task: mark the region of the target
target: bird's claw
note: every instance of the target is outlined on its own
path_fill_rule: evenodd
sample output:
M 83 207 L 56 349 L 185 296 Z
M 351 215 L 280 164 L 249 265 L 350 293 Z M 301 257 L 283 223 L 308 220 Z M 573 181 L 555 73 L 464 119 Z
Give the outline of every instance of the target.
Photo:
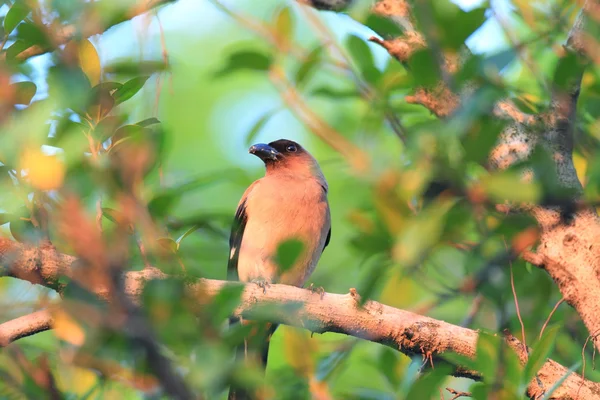
M 261 288 L 263 289 L 263 294 L 266 294 L 266 288 L 269 287 L 270 287 L 270 283 L 267 280 L 263 279 L 255 279 L 251 282 L 257 285 Z
M 322 286 L 318 287 L 315 288 L 313 283 L 311 283 L 308 288 L 312 293 L 318 293 L 320 297 L 321 301 L 324 298 L 325 292 L 324 288 Z

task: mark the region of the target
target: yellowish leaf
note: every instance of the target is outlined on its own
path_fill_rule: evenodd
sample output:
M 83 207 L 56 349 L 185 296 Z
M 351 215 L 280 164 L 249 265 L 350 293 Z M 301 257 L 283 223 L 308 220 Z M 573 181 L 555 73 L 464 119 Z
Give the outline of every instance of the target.
M 54 331 L 56 336 L 60 339 L 70 343 L 76 346 L 80 346 L 84 344 L 85 340 L 85 333 L 82 327 L 67 313 L 61 309 L 57 309 L 53 311 L 54 317 Z
M 586 182 L 586 175 L 588 162 L 587 161 L 583 156 L 577 153 L 573 153 L 573 161 L 576 172 L 579 179 L 583 186 L 585 186 Z
M 485 220 L 487 227 L 492 230 L 498 227 L 500 223 L 500 220 L 497 218 L 493 216 L 487 216 Z
M 520 10 L 519 14 L 521 15 L 528 26 L 532 28 L 535 27 L 535 16 L 534 11 L 531 0 L 515 0 L 514 3 Z
M 96 85 L 100 82 L 101 72 L 101 68 L 100 59 L 98 54 L 95 48 L 91 42 L 87 38 L 79 43 L 78 52 L 78 56 L 80 65 L 82 69 L 88 78 L 92 86 Z
M 24 150 L 20 157 L 19 168 L 27 172 L 27 178 L 32 186 L 41 190 L 53 190 L 61 187 L 64 179 L 65 171 L 65 167 L 64 162 L 55 155 L 48 155 L 44 153 L 39 149 L 29 148 Z
M 332 399 L 327 382 L 317 380 L 315 376 L 311 376 L 309 379 L 309 389 L 312 396 L 312 399 L 317 400 L 330 400 Z
M 63 364 L 58 368 L 56 370 L 56 376 L 58 388 L 64 392 L 72 392 L 78 395 L 82 395 L 88 392 L 97 382 L 97 374 L 88 369 Z
M 417 287 L 414 281 L 398 272 L 387 279 L 386 284 L 383 289 L 381 296 L 381 300 L 384 304 L 399 308 L 406 308 L 413 305 Z
M 317 349 L 317 341 L 311 340 L 310 335 L 307 331 L 296 328 L 285 326 L 283 330 L 284 338 L 284 347 L 286 359 L 293 368 L 301 375 L 307 377 L 312 375 L 315 367 L 312 355 Z

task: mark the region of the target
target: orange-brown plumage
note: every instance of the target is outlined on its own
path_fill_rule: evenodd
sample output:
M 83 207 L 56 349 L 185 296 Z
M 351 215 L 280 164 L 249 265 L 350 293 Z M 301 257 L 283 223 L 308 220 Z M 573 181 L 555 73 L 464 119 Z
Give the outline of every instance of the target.
M 230 239 L 230 259 L 228 268 L 230 273 L 243 282 L 280 283 L 297 286 L 303 286 L 313 271 L 331 236 L 331 223 L 329 206 L 327 198 L 328 185 L 316 160 L 297 143 L 282 139 L 265 145 L 261 144 L 252 146 L 249 151 L 261 158 L 266 165 L 266 173 L 264 177 L 256 181 L 247 189 L 239 203 Z M 304 246 L 300 255 L 289 269 L 282 271 L 276 260 L 277 250 L 280 244 L 289 239 L 299 240 Z M 228 398 L 232 399 L 253 398 L 249 394 L 233 387 Z M 266 364 L 266 358 L 268 350 L 268 337 L 266 337 L 261 349 L 257 349 L 262 355 L 262 362 Z M 271 334 L 277 326 L 273 326 L 267 334 Z M 248 349 L 244 348 L 243 354 L 246 358 Z

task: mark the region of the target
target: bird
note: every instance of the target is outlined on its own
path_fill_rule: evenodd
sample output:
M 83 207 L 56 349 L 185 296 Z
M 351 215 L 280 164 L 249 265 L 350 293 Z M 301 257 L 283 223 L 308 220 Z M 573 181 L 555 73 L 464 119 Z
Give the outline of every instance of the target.
M 264 291 L 268 285 L 277 283 L 303 287 L 314 270 L 331 237 L 331 218 L 328 197 L 328 184 L 316 159 L 298 143 L 285 139 L 280 139 L 267 144 L 261 143 L 250 146 L 249 152 L 262 160 L 266 170 L 265 175 L 251 184 L 244 193 L 238 205 L 232 226 L 229 243 L 230 251 L 228 266 L 228 279 L 257 283 Z M 261 324 L 260 328 L 253 330 L 236 349 L 236 360 L 247 360 L 258 355 L 262 370 L 266 369 L 270 339 L 278 324 Z M 291 265 L 284 269 L 277 262 L 277 251 L 280 244 L 289 240 L 296 240 L 302 243 L 302 249 Z M 256 395 L 232 384 L 228 400 L 254 399 Z

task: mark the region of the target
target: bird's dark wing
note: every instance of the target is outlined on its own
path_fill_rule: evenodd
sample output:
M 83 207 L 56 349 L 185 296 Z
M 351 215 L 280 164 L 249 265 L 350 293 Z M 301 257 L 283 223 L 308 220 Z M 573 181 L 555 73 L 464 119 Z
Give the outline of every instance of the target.
M 239 254 L 246 224 L 248 220 L 247 201 L 252 191 L 261 180 L 257 180 L 246 189 L 238 205 L 231 229 L 229 241 L 230 254 L 227 271 L 227 280 L 239 280 L 237 271 Z
M 331 231 L 332 233 L 331 226 L 328 232 L 324 246 L 322 252 L 323 252 L 328 245 L 330 241 L 331 237 Z
M 237 208 L 231 230 L 229 241 L 230 255 L 228 263 L 227 272 L 228 280 L 238 280 L 237 267 L 240 249 L 245 227 L 248 217 L 246 211 L 246 203 L 247 199 L 245 196 L 241 201 Z

